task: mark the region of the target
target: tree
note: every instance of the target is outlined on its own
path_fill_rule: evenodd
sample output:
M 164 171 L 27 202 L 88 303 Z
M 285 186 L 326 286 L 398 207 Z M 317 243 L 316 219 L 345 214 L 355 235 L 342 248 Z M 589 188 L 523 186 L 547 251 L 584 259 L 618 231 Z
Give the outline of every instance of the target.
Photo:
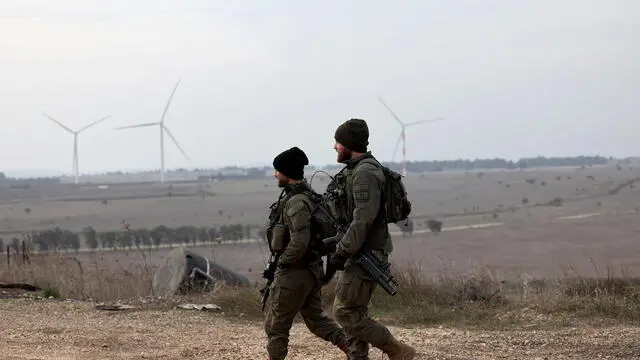
M 83 229 L 83 235 L 85 239 L 85 242 L 90 249 L 94 250 L 98 247 L 98 243 L 97 232 L 93 227 L 89 226 L 88 226 Z

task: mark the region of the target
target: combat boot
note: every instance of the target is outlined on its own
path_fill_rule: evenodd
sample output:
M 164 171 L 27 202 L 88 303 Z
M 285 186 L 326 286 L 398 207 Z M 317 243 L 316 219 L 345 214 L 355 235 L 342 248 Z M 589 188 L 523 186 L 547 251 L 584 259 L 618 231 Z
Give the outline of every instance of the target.
M 416 350 L 412 347 L 401 342 L 396 339 L 390 334 L 389 339 L 381 349 L 388 356 L 390 360 L 413 360 L 416 355 Z

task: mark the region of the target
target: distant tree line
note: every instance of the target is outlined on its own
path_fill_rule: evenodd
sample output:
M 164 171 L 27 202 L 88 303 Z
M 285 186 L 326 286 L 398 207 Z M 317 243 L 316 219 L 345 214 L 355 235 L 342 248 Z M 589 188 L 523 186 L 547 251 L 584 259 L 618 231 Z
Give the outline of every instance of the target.
M 542 167 L 577 166 L 575 167 L 585 166 L 602 165 L 614 160 L 613 157 L 595 156 L 559 157 L 540 157 L 522 158 L 516 161 L 508 160 L 500 158 L 484 159 L 465 159 L 445 160 L 423 161 L 415 161 L 407 162 L 407 171 L 412 172 L 436 172 L 448 170 L 458 170 L 462 171 L 496 169 L 519 169 Z M 218 173 L 207 176 L 201 176 L 201 179 L 208 178 L 226 179 L 249 178 L 263 178 L 270 167 L 253 167 L 251 168 L 244 168 L 246 175 L 222 175 Z M 402 162 L 383 162 L 384 165 L 397 171 L 402 169 Z M 343 166 L 338 164 L 323 166 L 321 170 L 330 171 L 334 171 L 339 169 Z M 239 167 L 228 167 L 224 169 L 244 169 Z
M 182 226 L 175 228 L 159 225 L 151 229 L 123 229 L 115 231 L 98 231 L 89 225 L 80 232 L 75 232 L 57 227 L 52 229 L 41 231 L 34 231 L 23 234 L 23 238 L 29 249 L 41 252 L 78 251 L 84 243 L 86 248 L 94 250 L 100 248 L 107 250 L 160 247 L 162 245 L 193 245 L 227 241 L 234 241 L 249 238 L 259 237 L 264 238 L 264 228 L 257 225 L 237 224 L 229 224 L 216 227 L 206 227 Z M 0 237 L 0 246 L 3 250 L 7 245 L 16 252 L 20 251 L 21 239 L 14 237 L 7 244 L 4 239 Z
M 520 169 L 542 167 L 577 166 L 575 167 L 585 166 L 602 165 L 614 160 L 614 157 L 592 156 L 562 157 L 546 157 L 541 156 L 530 158 L 522 158 L 516 161 L 499 158 L 481 159 L 466 159 L 444 160 L 422 161 L 407 161 L 407 172 L 437 172 L 451 170 L 465 171 L 478 170 L 501 169 Z M 394 170 L 398 171 L 402 169 L 402 162 L 383 162 L 384 165 Z M 325 166 L 323 169 L 327 171 L 336 170 L 342 167 L 340 164 Z
M 520 169 L 540 167 L 575 166 L 577 167 L 599 165 L 614 161 L 613 157 L 597 156 L 555 157 L 545 157 L 541 156 L 528 158 L 522 158 L 516 161 L 499 158 L 473 159 L 436 160 L 430 161 L 413 161 L 407 162 L 407 171 L 412 172 L 436 172 L 450 170 L 464 171 L 490 169 Z M 229 179 L 262 179 L 271 168 L 267 166 L 263 167 L 250 167 L 228 166 L 217 170 L 197 169 L 191 170 L 200 173 L 198 180 L 216 179 L 220 180 Z M 0 184 L 7 183 L 17 187 L 21 186 L 26 187 L 33 185 L 53 184 L 60 183 L 60 177 L 16 178 L 6 177 L 4 173 L 0 172 Z M 386 166 L 397 171 L 403 167 L 401 162 L 382 162 Z M 343 167 L 339 164 L 332 164 L 320 168 L 326 171 L 333 171 Z M 176 169 L 175 172 L 188 172 L 188 169 Z M 120 171 L 106 174 L 124 174 Z M 626 159 L 616 159 L 621 162 Z
M 522 158 L 516 161 L 513 161 L 500 158 L 486 159 L 477 159 L 471 160 L 467 159 L 463 159 L 440 161 L 423 161 L 407 162 L 407 171 L 412 172 L 436 172 L 448 170 L 462 170 L 466 171 L 475 170 L 500 169 L 521 169 L 541 167 L 581 166 L 603 165 L 614 159 L 601 156 L 556 157 L 540 157 L 531 158 Z M 393 162 L 391 163 L 385 163 L 385 165 L 393 169 L 398 170 L 402 169 L 402 164 Z
M 39 177 L 19 178 L 7 177 L 4 172 L 0 172 L 0 184 L 8 185 L 13 188 L 28 188 L 32 186 L 60 184 L 60 177 Z

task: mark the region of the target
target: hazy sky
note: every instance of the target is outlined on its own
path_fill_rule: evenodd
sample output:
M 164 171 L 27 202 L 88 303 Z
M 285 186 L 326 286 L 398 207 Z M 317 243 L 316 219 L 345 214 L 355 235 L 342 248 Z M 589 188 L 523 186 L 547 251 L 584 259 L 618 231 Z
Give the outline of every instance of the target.
M 277 153 L 296 144 L 304 149 L 314 164 L 334 163 L 333 136 L 336 126 L 350 117 L 361 117 L 369 122 L 371 149 L 382 160 L 390 160 L 401 128 L 374 96 L 379 93 L 404 122 L 443 117 L 442 121 L 407 129 L 407 154 L 408 160 L 594 154 L 621 156 L 640 154 L 640 101 L 634 103 L 640 93 L 640 0 L 425 1 L 337 0 L 310 1 L 118 0 L 1 0 L 0 5 L 0 120 L 1 170 L 43 169 L 70 172 L 72 157 L 72 136 L 41 115 L 42 110 L 75 130 L 109 113 L 114 117 L 79 135 L 80 168 L 82 172 L 159 167 L 159 132 L 156 127 L 114 131 L 114 127 L 158 120 L 176 80 L 181 80 L 165 121 L 192 160 L 188 162 L 166 137 L 166 162 L 167 168 L 205 166 L 268 164 Z

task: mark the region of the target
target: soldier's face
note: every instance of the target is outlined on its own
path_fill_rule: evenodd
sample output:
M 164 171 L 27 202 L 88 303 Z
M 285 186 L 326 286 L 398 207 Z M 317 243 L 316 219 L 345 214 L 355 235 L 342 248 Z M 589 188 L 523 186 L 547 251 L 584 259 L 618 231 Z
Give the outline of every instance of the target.
M 338 163 L 342 163 L 350 159 L 351 159 L 352 154 L 351 150 L 348 149 L 338 142 L 336 142 L 334 146 L 335 151 L 336 149 L 337 155 L 337 161 Z
M 275 170 L 274 172 L 274 176 L 277 180 L 278 186 L 280 187 L 284 187 L 288 184 L 289 180 L 286 176 L 279 172 L 280 171 Z

